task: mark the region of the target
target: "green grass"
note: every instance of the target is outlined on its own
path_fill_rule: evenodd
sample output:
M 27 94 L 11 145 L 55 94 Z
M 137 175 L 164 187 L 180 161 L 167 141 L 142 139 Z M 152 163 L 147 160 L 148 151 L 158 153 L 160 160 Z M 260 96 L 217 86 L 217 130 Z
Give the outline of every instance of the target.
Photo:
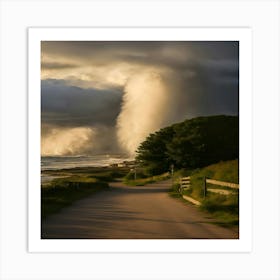
M 59 212 L 63 208 L 72 204 L 73 202 L 91 195 L 102 190 L 108 190 L 109 188 L 108 182 L 114 181 L 124 176 L 129 171 L 125 168 L 106 168 L 86 167 L 84 168 L 76 168 L 60 170 L 54 170 L 44 171 L 45 174 L 56 176 L 63 176 L 63 177 L 54 179 L 50 182 L 41 186 L 41 217 L 43 219 L 52 214 Z
M 205 177 L 218 180 L 235 183 L 238 183 L 239 179 L 238 170 L 238 160 L 231 160 L 233 161 L 218 162 L 220 163 L 210 165 L 204 168 L 191 170 L 180 170 L 174 173 L 174 184 L 179 186 L 180 180 L 181 177 L 190 176 L 191 178 L 191 188 L 184 193 L 190 195 L 195 199 L 200 200 L 204 198 L 203 185 L 204 179 Z M 217 188 L 226 189 L 228 188 L 212 185 L 208 186 L 212 188 Z
M 178 190 L 180 185 L 179 183 L 181 177 L 190 176 L 191 185 L 190 189 L 184 191 L 183 194 L 187 195 L 203 203 L 200 207 L 201 210 L 208 213 L 215 218 L 218 224 L 225 226 L 238 226 L 239 222 L 239 194 L 238 190 L 231 190 L 234 192 L 230 195 L 224 195 L 208 192 L 205 198 L 204 197 L 203 183 L 205 177 L 218 180 L 235 183 L 239 183 L 238 166 L 238 160 L 232 160 L 210 165 L 204 168 L 193 170 L 183 170 L 177 171 L 174 175 L 174 183 L 169 195 L 173 197 L 180 196 Z M 214 188 L 229 189 L 229 188 L 208 184 L 207 188 Z
M 169 173 L 165 173 L 163 174 L 150 177 L 146 177 L 143 175 L 138 174 L 138 176 L 143 177 L 145 178 L 136 178 L 136 181 L 134 178 L 134 174 L 135 173 L 131 172 L 124 177 L 123 182 L 125 185 L 132 186 L 142 186 L 153 183 L 165 180 L 170 179 L 170 175 Z
M 225 227 L 235 227 L 233 228 L 239 227 L 239 216 L 235 215 L 236 214 L 229 213 L 225 211 L 219 211 L 212 213 L 212 218 L 216 219 L 215 220 L 214 222 L 208 222 L 211 223 L 216 224 Z
M 99 181 L 97 179 L 93 178 L 74 176 L 66 178 L 61 178 L 53 180 L 49 187 L 41 188 L 41 217 L 44 219 L 49 215 L 53 214 L 57 212 L 61 209 L 72 204 L 75 201 L 88 196 L 97 192 L 98 191 L 108 189 L 108 183 Z
M 168 193 L 169 193 L 170 196 L 174 198 L 182 198 L 181 194 L 179 192 L 179 186 L 181 185 L 177 184 L 173 184 L 171 188 Z

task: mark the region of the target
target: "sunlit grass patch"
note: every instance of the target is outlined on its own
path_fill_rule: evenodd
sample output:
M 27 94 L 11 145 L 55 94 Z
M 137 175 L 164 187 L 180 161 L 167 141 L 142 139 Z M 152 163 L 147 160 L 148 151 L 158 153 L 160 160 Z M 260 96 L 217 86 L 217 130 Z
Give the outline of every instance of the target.
M 182 197 L 179 193 L 180 179 L 182 177 L 190 176 L 191 185 L 189 189 L 185 189 L 182 194 L 198 200 L 201 204 L 200 209 L 215 218 L 216 222 L 224 226 L 238 226 L 239 222 L 239 190 L 235 189 L 230 189 L 225 187 L 207 184 L 207 188 L 211 188 L 229 190 L 232 194 L 226 195 L 209 192 L 211 191 L 206 192 L 206 196 L 204 196 L 204 182 L 205 178 L 209 178 L 226 182 L 237 183 L 239 182 L 238 167 L 238 160 L 230 160 L 232 161 L 220 162 L 200 169 L 190 170 L 181 170 L 174 173 L 174 183 L 170 195 L 173 197 Z
M 130 172 L 124 177 L 123 182 L 125 185 L 132 186 L 142 186 L 153 183 L 170 179 L 170 174 L 168 173 L 166 173 L 159 175 L 149 177 L 145 177 L 145 175 L 140 175 L 140 172 L 138 175 L 135 180 L 134 173 Z

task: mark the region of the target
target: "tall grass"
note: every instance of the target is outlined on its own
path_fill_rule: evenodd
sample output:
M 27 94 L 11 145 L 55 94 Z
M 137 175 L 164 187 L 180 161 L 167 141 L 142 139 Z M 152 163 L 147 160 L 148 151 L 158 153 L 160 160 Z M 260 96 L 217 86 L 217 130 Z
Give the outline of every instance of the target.
M 201 202 L 201 209 L 210 213 L 223 225 L 238 225 L 239 219 L 239 191 L 234 189 L 232 195 L 225 195 L 207 192 L 206 198 L 204 195 L 204 177 L 234 183 L 239 183 L 239 175 L 238 160 L 231 160 L 210 165 L 204 168 L 192 170 L 180 170 L 175 173 L 173 187 L 171 192 L 172 196 L 175 196 L 179 189 L 181 177 L 190 176 L 191 187 L 183 192 L 184 195 L 188 195 Z M 225 188 L 218 186 L 210 185 L 207 187 L 216 188 Z
M 43 219 L 50 215 L 59 211 L 63 208 L 70 205 L 75 201 L 84 198 L 101 190 L 109 189 L 108 182 L 114 181 L 124 176 L 127 172 L 127 168 L 122 169 L 120 168 L 108 168 L 82 167 L 80 168 L 76 168 L 60 170 L 52 170 L 44 171 L 44 173 L 55 176 L 63 176 L 63 177 L 54 179 L 48 183 L 41 186 L 41 216 Z
M 203 199 L 204 195 L 203 186 L 205 177 L 218 180 L 234 183 L 239 183 L 238 160 L 231 160 L 233 161 L 228 161 L 216 163 L 200 169 L 188 170 L 182 169 L 175 172 L 174 177 L 174 187 L 179 187 L 180 183 L 180 178 L 183 177 L 190 176 L 191 185 L 190 189 L 185 192 L 198 200 Z M 222 186 L 217 188 L 223 188 Z

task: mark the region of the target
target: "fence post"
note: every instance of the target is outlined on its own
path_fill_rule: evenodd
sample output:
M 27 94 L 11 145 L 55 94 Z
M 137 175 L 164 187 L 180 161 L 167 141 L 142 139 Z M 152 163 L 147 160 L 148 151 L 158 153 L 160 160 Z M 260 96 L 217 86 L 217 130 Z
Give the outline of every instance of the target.
M 204 199 L 206 197 L 207 193 L 206 179 L 208 178 L 204 177 L 203 187 L 204 195 Z

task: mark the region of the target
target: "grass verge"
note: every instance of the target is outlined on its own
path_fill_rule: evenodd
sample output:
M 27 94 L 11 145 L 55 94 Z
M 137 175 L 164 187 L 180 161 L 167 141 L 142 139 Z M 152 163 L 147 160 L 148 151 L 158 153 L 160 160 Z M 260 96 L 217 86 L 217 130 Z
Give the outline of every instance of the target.
M 108 189 L 108 183 L 99 181 L 95 179 L 86 178 L 77 176 L 71 176 L 73 177 L 55 179 L 52 183 L 52 186 L 41 188 L 41 218 L 43 219 L 52 214 L 59 212 L 63 208 L 70 205 L 75 201 L 86 197 L 97 192 L 98 191 Z
M 128 174 L 123 180 L 123 183 L 128 186 L 142 186 L 153 183 L 163 181 L 171 178 L 169 173 L 163 173 L 165 174 L 150 177 L 144 178 L 133 179 L 133 173 L 132 175 Z
M 41 186 L 41 218 L 43 219 L 52 214 L 59 212 L 61 209 L 70 205 L 75 201 L 84 198 L 102 190 L 108 190 L 109 186 L 108 182 L 116 181 L 118 178 L 122 178 L 128 172 L 128 168 L 115 168 L 82 167 L 78 168 L 57 170 L 52 170 L 44 171 L 45 175 L 55 178 L 51 181 L 46 183 Z
M 174 182 L 173 186 L 169 193 L 173 197 L 183 199 L 179 192 L 180 178 L 186 176 L 190 176 L 191 183 L 191 187 L 183 192 L 183 194 L 191 197 L 201 202 L 199 209 L 208 214 L 216 221 L 212 223 L 227 227 L 239 227 L 239 192 L 235 190 L 229 195 L 225 195 L 208 192 L 206 197 L 204 199 L 203 182 L 205 177 L 213 179 L 235 183 L 238 183 L 238 161 L 236 160 L 230 161 L 222 162 L 208 166 L 204 168 L 193 170 L 180 170 L 175 173 Z M 210 185 L 208 186 L 212 188 L 224 188 L 218 186 Z

